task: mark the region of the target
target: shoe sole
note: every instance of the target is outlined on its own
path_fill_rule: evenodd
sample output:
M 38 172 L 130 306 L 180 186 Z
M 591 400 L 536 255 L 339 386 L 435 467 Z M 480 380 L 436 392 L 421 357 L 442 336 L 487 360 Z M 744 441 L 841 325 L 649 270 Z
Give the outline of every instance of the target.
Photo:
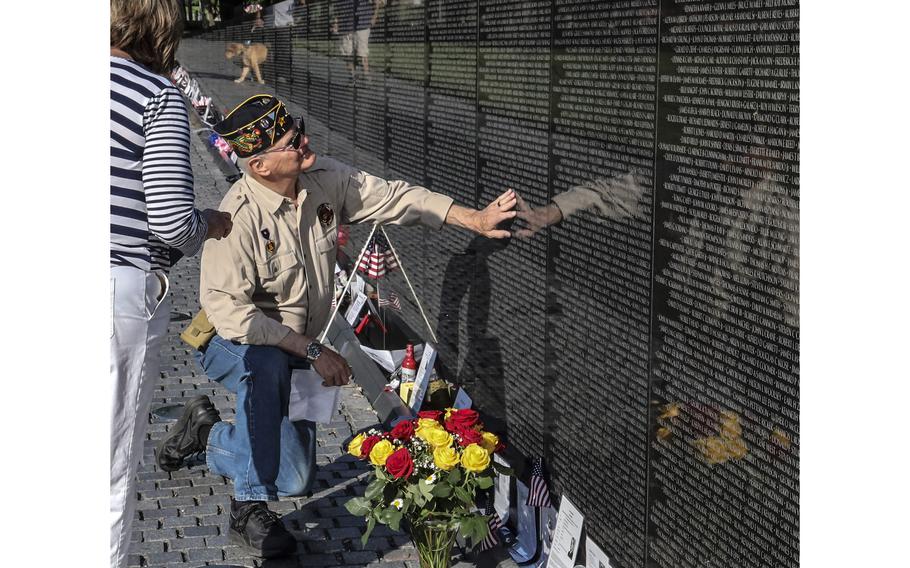
M 175 425 L 159 443 L 156 449 L 156 462 L 159 468 L 164 471 L 171 472 L 176 471 L 182 468 L 183 460 L 181 460 L 181 465 L 175 467 L 162 463 L 161 459 L 163 447 L 176 438 L 185 436 L 189 418 L 199 406 L 211 404 L 210 400 L 204 394 L 191 400 L 186 406 L 182 415 Z
M 233 544 L 243 547 L 246 551 L 251 551 L 253 556 L 260 559 L 267 558 L 274 558 L 287 556 L 296 553 L 296 542 L 293 550 L 260 550 L 249 544 L 246 541 L 235 529 L 229 527 L 229 541 Z

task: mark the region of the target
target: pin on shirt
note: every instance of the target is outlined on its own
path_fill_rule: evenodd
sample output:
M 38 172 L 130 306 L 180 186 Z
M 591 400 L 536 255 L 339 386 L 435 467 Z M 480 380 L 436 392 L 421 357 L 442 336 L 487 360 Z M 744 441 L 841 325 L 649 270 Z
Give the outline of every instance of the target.
M 323 203 L 317 207 L 317 216 L 321 224 L 326 227 L 331 225 L 334 218 L 334 212 L 331 206 L 327 203 Z
M 274 241 L 270 239 L 270 231 L 266 228 L 260 231 L 260 233 L 267 242 L 266 245 L 266 250 L 269 255 L 273 255 L 276 249 L 276 246 Z

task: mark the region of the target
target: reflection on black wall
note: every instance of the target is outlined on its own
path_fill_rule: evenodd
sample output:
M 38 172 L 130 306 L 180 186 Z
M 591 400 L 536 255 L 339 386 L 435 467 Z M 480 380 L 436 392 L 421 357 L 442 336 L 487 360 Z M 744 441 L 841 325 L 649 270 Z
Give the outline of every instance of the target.
M 797 0 L 747 0 L 725 3 L 672 0 L 556 1 L 472 0 L 382 1 L 374 23 L 375 1 L 322 1 L 298 7 L 292 29 L 267 32 L 276 65 L 265 77 L 327 129 L 321 149 L 374 173 L 425 185 L 479 208 L 512 186 L 535 208 L 579 187 L 609 190 L 619 179 L 643 189 L 636 210 L 619 218 L 585 207 L 530 239 L 495 242 L 454 230 L 388 229 L 438 333 L 443 376 L 464 386 L 479 407 L 507 431 L 509 446 L 525 456 L 544 455 L 555 495 L 568 495 L 583 511 L 588 534 L 607 551 L 615 567 L 798 566 L 799 188 L 799 17 Z M 368 56 L 342 47 L 352 15 L 368 23 Z M 405 314 L 413 329 L 423 329 L 422 319 L 401 288 Z M 217 33 L 220 41 L 245 34 L 245 26 Z

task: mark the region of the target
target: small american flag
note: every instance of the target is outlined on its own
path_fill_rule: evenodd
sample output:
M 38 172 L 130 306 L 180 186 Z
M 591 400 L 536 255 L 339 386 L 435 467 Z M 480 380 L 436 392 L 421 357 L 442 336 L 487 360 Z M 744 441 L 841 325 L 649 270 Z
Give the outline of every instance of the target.
M 501 519 L 495 510 L 492 504 L 492 498 L 490 501 L 485 510 L 485 514 L 491 515 L 488 522 L 489 532 L 486 538 L 480 543 L 480 551 L 485 551 L 490 549 L 497 545 L 500 541 L 497 535 L 498 530 L 503 526 Z
M 401 310 L 401 305 L 400 300 L 398 296 L 395 292 L 390 292 L 387 298 L 380 297 L 378 302 L 380 308 L 391 308 L 397 310 Z
M 542 458 L 538 457 L 533 460 L 530 488 L 526 504 L 529 506 L 540 507 L 550 507 L 552 506 L 546 481 L 544 477 L 543 462 Z
M 384 236 L 379 234 L 375 234 L 368 245 L 367 250 L 358 266 L 358 271 L 366 274 L 369 278 L 378 279 L 385 275 L 386 273 L 398 268 L 398 264 Z

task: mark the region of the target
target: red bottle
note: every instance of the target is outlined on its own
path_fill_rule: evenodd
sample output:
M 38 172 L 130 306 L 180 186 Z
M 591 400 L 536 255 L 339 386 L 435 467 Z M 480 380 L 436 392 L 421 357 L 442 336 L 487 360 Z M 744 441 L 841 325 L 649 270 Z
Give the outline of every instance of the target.
M 414 355 L 414 349 L 413 344 L 408 343 L 406 349 L 406 354 L 401 365 L 401 382 L 411 382 L 416 379 L 417 371 L 417 364 Z

